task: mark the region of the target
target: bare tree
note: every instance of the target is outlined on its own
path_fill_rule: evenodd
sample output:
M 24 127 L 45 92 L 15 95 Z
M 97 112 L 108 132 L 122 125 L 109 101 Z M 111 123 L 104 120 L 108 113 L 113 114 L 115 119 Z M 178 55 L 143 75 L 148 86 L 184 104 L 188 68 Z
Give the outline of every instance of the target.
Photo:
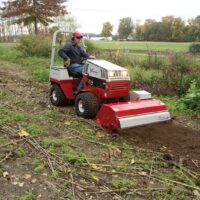
M 76 18 L 73 16 L 67 15 L 63 15 L 65 16 L 60 16 L 55 18 L 54 21 L 56 27 L 58 27 L 58 28 L 66 31 L 75 32 L 80 26 L 77 22 Z

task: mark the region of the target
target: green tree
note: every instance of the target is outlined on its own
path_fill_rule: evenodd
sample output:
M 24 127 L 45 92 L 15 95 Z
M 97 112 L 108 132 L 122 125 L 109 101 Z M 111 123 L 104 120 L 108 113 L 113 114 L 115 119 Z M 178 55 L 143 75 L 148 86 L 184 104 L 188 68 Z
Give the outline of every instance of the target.
M 15 23 L 22 24 L 25 26 L 27 26 L 31 24 L 34 24 L 35 32 L 37 35 L 38 31 L 38 23 L 42 24 L 46 26 L 51 22 L 53 22 L 51 17 L 53 17 L 66 14 L 65 6 L 63 6 L 63 3 L 67 1 L 65 0 L 12 0 L 14 1 L 10 1 L 4 2 L 4 6 L 1 8 L 2 12 L 2 17 L 5 18 L 14 18 L 16 19 L 12 22 Z
M 136 24 L 135 29 L 134 37 L 139 40 L 143 40 L 144 38 L 144 25 L 142 25 Z
M 175 18 L 172 25 L 172 40 L 175 41 L 183 41 L 185 37 L 185 22 L 180 18 Z
M 132 19 L 129 17 L 125 18 L 120 19 L 120 21 L 118 29 L 119 37 L 122 39 L 127 39 L 129 35 L 133 32 L 134 25 Z
M 163 33 L 161 34 L 165 34 L 162 36 L 164 37 L 166 41 L 171 41 L 172 39 L 172 27 L 174 20 L 174 16 L 164 16 L 166 17 L 162 17 L 162 27 Z
M 110 22 L 105 22 L 103 25 L 103 26 L 102 30 L 101 35 L 105 37 L 109 37 L 112 36 L 113 26 L 113 24 L 112 26 Z
M 200 41 L 200 16 L 198 16 L 194 19 L 190 19 L 189 22 L 189 37 L 191 41 Z

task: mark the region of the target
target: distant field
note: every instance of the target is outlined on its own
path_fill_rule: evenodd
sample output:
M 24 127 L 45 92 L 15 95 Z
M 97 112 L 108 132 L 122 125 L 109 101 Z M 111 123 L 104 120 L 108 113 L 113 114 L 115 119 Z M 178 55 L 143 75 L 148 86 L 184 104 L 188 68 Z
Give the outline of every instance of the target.
M 149 50 L 164 51 L 168 49 L 170 49 L 176 51 L 188 51 L 188 48 L 191 43 L 185 43 L 167 42 L 135 42 L 117 41 L 91 41 L 95 44 L 101 49 L 128 49 L 134 51 L 145 51 Z M 16 45 L 18 43 L 0 43 L 0 46 L 7 47 L 5 48 L 10 48 Z
M 149 50 L 164 51 L 168 49 L 170 49 L 176 51 L 188 51 L 188 46 L 189 48 L 190 43 L 184 43 L 166 42 L 135 42 L 117 41 L 93 41 L 99 48 L 104 49 L 127 49 L 135 51 L 145 51 Z
M 0 47 L 7 48 L 11 48 L 16 46 L 18 44 L 13 42 L 14 43 L 6 43 L 2 42 L 1 44 L 0 42 Z

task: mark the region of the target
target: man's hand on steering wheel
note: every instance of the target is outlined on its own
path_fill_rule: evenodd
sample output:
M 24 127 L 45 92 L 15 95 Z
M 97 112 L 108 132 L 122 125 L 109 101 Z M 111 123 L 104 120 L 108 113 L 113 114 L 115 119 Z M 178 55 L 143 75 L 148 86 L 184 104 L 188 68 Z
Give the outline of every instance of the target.
M 93 55 L 91 55 L 90 54 L 89 59 L 95 59 L 97 58 Z

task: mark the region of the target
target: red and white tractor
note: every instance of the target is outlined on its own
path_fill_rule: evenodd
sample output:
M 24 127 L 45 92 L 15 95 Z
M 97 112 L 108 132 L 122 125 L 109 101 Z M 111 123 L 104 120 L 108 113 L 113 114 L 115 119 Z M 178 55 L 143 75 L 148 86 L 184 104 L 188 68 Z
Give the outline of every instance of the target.
M 67 68 L 60 66 L 54 66 L 54 59 L 56 40 L 57 34 L 64 31 L 58 31 L 54 33 L 52 48 L 52 52 L 50 72 L 50 80 L 52 87 L 50 93 L 50 98 L 53 105 L 58 106 L 66 105 L 69 100 L 75 100 L 75 109 L 78 116 L 85 118 L 96 118 L 97 124 L 102 127 L 112 130 L 123 128 L 127 128 L 145 125 L 165 121 L 169 121 L 171 118 L 166 106 L 163 102 L 152 98 L 150 93 L 145 91 L 130 91 L 130 78 L 127 69 L 104 60 L 92 59 L 86 60 L 83 69 L 83 76 L 84 88 L 79 93 L 75 95 L 74 92 L 81 79 L 79 78 L 74 78 L 69 75 Z

